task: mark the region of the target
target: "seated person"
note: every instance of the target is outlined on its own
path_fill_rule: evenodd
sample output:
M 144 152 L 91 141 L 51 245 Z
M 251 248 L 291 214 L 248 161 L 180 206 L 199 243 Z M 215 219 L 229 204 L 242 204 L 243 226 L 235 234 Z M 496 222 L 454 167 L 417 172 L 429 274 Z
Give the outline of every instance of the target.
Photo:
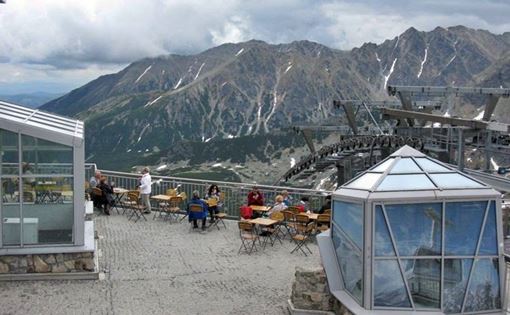
M 269 216 L 273 213 L 280 212 L 286 209 L 287 209 L 287 205 L 284 202 L 284 197 L 281 195 L 277 195 L 275 198 L 275 203 L 272 208 L 268 211 L 268 216 Z
M 215 219 L 213 215 L 219 213 L 219 209 L 221 209 L 222 205 L 220 202 L 220 193 L 219 189 L 217 185 L 214 184 L 209 187 L 208 192 L 205 197 L 206 200 L 211 199 L 216 199 L 218 205 L 214 206 L 208 206 L 210 217 L 210 222 L 213 223 Z
M 308 212 L 310 210 L 309 207 L 309 198 L 305 196 L 306 197 L 302 197 L 298 204 L 296 206 L 302 209 L 302 212 Z
M 292 197 L 289 194 L 287 190 L 283 190 L 281 194 L 283 198 L 283 202 L 287 207 L 291 205 L 292 201 Z
M 254 186 L 252 189 L 252 190 L 248 195 L 248 206 L 255 205 L 259 206 L 263 206 L 264 204 L 264 199 L 263 194 L 259 191 L 258 187 Z
M 204 200 L 200 199 L 200 194 L 196 189 L 192 194 L 192 199 L 188 202 L 187 206 L 187 210 L 189 218 L 189 222 L 193 222 L 193 227 L 194 229 L 198 228 L 197 220 L 199 219 L 202 220 L 202 227 L 201 225 L 202 230 L 206 230 L 206 221 L 208 209 L 207 203 Z M 202 212 L 194 212 L 190 211 L 190 207 L 192 204 L 195 205 L 201 205 L 203 210 Z
M 93 192 L 92 188 L 96 188 L 99 184 L 101 179 L 101 172 L 98 170 L 97 169 L 94 176 L 90 178 L 89 184 L 90 182 L 90 198 L 93 202 L 93 206 L 96 208 L 100 208 L 100 197 L 96 196 Z
M 248 195 L 248 206 L 256 205 L 257 206 L 263 206 L 264 204 L 264 198 L 262 194 L 259 190 L 258 187 L 254 186 L 251 191 Z M 256 218 L 260 216 L 260 212 L 258 211 L 253 211 L 253 213 L 252 218 Z
M 325 197 L 326 203 L 317 211 L 319 214 L 323 214 L 325 210 L 330 209 L 331 209 L 331 195 L 329 195 Z
M 98 198 L 99 208 L 105 207 L 104 208 L 104 212 L 106 215 L 110 215 L 109 207 L 113 206 L 114 201 L 113 196 L 113 190 L 112 186 L 108 184 L 106 176 L 102 176 L 97 187 L 97 188 L 101 189 L 102 193 L 102 195 Z

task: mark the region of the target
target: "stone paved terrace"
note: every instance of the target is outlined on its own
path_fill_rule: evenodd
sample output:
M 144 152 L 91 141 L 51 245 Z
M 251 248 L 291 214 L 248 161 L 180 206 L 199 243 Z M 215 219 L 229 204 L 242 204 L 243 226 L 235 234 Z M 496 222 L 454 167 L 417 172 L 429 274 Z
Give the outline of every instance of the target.
M 105 271 L 104 279 L 97 281 L 52 281 L 0 282 L 0 314 L 287 314 L 286 302 L 289 297 L 296 266 L 317 268 L 321 265 L 317 244 L 310 244 L 313 254 L 306 257 L 300 253 L 289 254 L 293 246 L 287 238 L 281 246 L 278 242 L 273 249 L 269 246 L 263 251 L 250 255 L 237 253 L 240 243 L 236 221 L 226 221 L 228 229 L 212 229 L 204 233 L 190 232 L 187 220 L 180 223 L 172 223 L 152 220 L 151 215 L 146 222 L 130 223 L 126 217 L 115 214 L 109 217 L 99 216 L 94 219 L 99 236 L 100 269 Z

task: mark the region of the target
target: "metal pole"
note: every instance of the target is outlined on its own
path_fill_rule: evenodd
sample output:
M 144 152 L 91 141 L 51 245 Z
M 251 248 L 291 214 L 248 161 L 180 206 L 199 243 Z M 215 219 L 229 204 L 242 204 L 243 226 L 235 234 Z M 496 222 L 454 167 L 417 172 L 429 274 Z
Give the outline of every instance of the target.
M 457 161 L 458 165 L 458 169 L 461 171 L 463 171 L 464 167 L 464 139 L 463 128 L 458 128 L 458 147 L 457 145 L 458 153 Z
M 485 160 L 484 171 L 488 173 L 490 172 L 491 164 L 491 150 L 490 150 L 492 142 L 492 132 L 491 130 L 487 130 L 486 132 L 485 145 Z

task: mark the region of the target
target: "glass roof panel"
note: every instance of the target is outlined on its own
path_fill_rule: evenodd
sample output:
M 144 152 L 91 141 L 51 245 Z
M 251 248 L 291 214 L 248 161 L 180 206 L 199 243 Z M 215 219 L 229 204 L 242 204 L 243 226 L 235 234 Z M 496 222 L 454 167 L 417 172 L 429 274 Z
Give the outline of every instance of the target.
M 388 175 L 375 190 L 380 191 L 403 190 L 401 191 L 410 190 L 419 190 L 436 189 L 435 185 L 430 181 L 426 175 L 422 174 L 408 174 L 404 175 Z
M 457 173 L 450 173 L 446 174 L 429 174 L 431 178 L 439 187 L 444 189 L 459 188 L 485 188 L 485 186 L 467 177 Z
M 6 102 L 0 101 L 0 120 L 6 120 L 27 125 L 30 125 L 38 128 L 60 133 L 73 137 L 83 138 L 83 123 L 80 121 L 48 113 L 43 112 L 37 109 L 33 109 L 20 106 Z
M 394 160 L 394 158 L 389 158 L 389 159 L 383 162 L 377 166 L 372 170 L 370 171 L 379 172 L 383 172 L 387 170 L 387 169 L 391 164 Z
M 416 158 L 416 162 L 420 165 L 421 168 L 428 172 L 449 172 L 453 171 L 433 161 L 426 158 Z
M 401 158 L 401 159 L 397 161 L 395 165 L 392 168 L 390 172 L 391 174 L 398 173 L 423 173 L 423 172 L 414 161 L 410 158 Z
M 351 188 L 369 190 L 372 188 L 377 181 L 382 175 L 383 174 L 377 173 L 366 173 L 360 177 L 347 185 L 344 187 Z

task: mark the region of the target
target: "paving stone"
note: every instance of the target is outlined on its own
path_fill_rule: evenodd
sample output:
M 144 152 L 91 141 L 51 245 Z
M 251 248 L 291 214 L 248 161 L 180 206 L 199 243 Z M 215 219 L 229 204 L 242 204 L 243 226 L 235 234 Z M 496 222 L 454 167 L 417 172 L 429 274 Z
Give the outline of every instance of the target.
M 226 221 L 227 229 L 218 230 L 214 228 L 204 233 L 190 232 L 188 222 L 174 223 L 154 220 L 148 215 L 148 221 L 129 222 L 126 217 L 116 214 L 109 216 L 94 217 L 96 229 L 101 237 L 97 243 L 102 253 L 99 262 L 99 271 L 106 271 L 104 281 L 66 281 L 0 282 L 1 313 L 12 314 L 158 314 L 287 314 L 286 302 L 289 297 L 296 267 L 315 268 L 321 266 L 318 248 L 314 243 L 309 246 L 314 254 L 306 257 L 300 253 L 289 254 L 294 246 L 288 239 L 249 255 L 245 253 L 238 254 L 240 243 L 237 221 Z M 64 257 L 56 254 L 56 261 L 63 264 Z

